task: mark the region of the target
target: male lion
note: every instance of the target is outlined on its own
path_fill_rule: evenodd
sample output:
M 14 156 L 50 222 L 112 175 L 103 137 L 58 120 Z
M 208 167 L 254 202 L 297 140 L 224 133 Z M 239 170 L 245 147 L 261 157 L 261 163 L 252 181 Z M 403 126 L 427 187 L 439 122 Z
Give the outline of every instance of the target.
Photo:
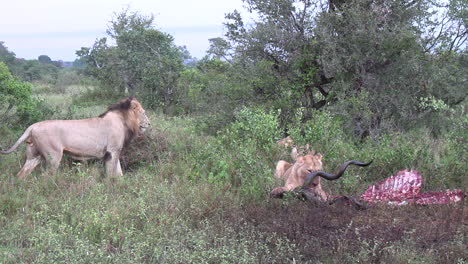
M 36 123 L 28 127 L 24 133 L 11 148 L 5 151 L 0 151 L 3 155 L 15 151 L 22 142 L 26 141 L 27 145 L 26 154 L 26 160 L 24 165 L 17 175 L 20 179 L 24 179 L 40 163 L 42 159 L 45 159 L 52 173 L 55 173 L 58 168 L 64 152 L 76 160 L 99 159 L 104 159 L 107 176 L 117 175 L 121 176 L 123 175 L 119 159 L 122 149 L 135 137 L 141 133 L 143 133 L 150 123 L 141 104 L 133 97 L 129 97 L 108 107 L 107 111 L 102 114 L 98 117 L 80 120 L 48 120 Z
M 289 191 L 301 186 L 309 188 L 323 201 L 328 200 L 328 195 L 323 191 L 320 180 L 320 176 L 328 180 L 335 180 L 342 176 L 348 165 L 368 166 L 371 162 L 367 163 L 351 160 L 344 163 L 335 175 L 327 173 L 322 171 L 322 154 L 312 151 L 308 151 L 308 144 L 305 148 L 307 149 L 307 154 L 303 155 L 299 155 L 297 148 L 293 148 L 291 155 L 292 159 L 296 162 L 292 164 L 282 160 L 277 163 L 274 176 L 280 179 L 284 179 L 285 183 L 284 187 L 280 187 L 274 188 L 271 192 L 271 196 L 276 197 L 281 197 L 284 192 Z

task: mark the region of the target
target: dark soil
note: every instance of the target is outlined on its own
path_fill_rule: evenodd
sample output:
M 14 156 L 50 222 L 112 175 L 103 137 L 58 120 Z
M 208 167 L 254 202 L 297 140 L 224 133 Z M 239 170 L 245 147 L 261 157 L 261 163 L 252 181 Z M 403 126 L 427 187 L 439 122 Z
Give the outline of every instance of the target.
M 383 262 L 388 263 L 392 259 L 383 249 L 397 243 L 411 241 L 412 249 L 423 254 L 428 250 L 440 251 L 436 263 L 455 263 L 460 259 L 466 259 L 468 253 L 466 246 L 447 249 L 448 245 L 460 240 L 465 241 L 468 233 L 468 209 L 463 202 L 456 204 L 422 206 L 418 205 L 396 206 L 374 206 L 365 210 L 357 210 L 353 207 L 345 204 L 321 205 L 295 200 L 285 201 L 271 198 L 271 202 L 266 206 L 249 206 L 228 216 L 228 221 L 235 225 L 245 221 L 263 232 L 274 232 L 285 236 L 299 247 L 304 260 L 313 260 L 318 261 L 330 254 L 335 254 L 333 259 L 340 258 L 336 254 L 349 254 L 362 250 L 363 244 L 374 249 L 375 254 L 371 257 L 371 261 L 376 263 Z

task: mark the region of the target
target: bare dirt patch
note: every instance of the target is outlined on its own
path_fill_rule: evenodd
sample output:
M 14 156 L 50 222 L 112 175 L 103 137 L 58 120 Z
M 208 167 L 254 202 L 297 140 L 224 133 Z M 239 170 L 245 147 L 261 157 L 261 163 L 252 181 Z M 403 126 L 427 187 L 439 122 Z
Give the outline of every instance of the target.
M 274 232 L 285 236 L 299 247 L 304 261 L 328 259 L 331 254 L 333 260 L 349 261 L 349 257 L 364 251 L 369 255 L 367 260 L 375 263 L 382 262 L 387 263 L 392 261 L 394 251 L 388 250 L 397 245 L 412 246 L 408 250 L 424 255 L 429 252 L 435 256 L 434 263 L 455 263 L 461 259 L 466 259 L 466 246 L 452 246 L 458 242 L 463 243 L 468 234 L 468 209 L 464 203 L 445 205 L 415 206 L 375 206 L 365 210 L 358 210 L 346 205 L 340 205 L 322 206 L 300 201 L 284 201 L 272 199 L 271 204 L 245 207 L 241 211 L 235 212 L 228 217 L 228 221 L 237 225 L 244 221 L 254 226 L 259 230 L 265 232 Z

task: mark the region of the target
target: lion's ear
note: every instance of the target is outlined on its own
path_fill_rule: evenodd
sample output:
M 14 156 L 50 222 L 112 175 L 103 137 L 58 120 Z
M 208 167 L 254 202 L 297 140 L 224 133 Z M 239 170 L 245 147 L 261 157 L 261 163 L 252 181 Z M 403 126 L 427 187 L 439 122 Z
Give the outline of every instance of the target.
M 298 151 L 296 147 L 294 147 L 291 152 L 291 157 L 295 162 L 297 159 L 298 155 Z
M 315 155 L 319 160 L 322 160 L 323 156 L 322 154 L 317 152 Z

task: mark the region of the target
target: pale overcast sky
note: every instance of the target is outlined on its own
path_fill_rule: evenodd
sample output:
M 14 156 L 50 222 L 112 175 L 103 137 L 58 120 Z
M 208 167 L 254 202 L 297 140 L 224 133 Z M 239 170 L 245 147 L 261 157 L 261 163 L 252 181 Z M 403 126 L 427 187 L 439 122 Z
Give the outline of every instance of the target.
M 243 5 L 242 0 L 151 0 L 21 0 L 2 1 L 0 12 L 0 41 L 4 41 L 9 50 L 15 53 L 18 58 L 35 59 L 40 55 L 46 54 L 54 60 L 74 61 L 76 57 L 75 51 L 83 47 L 91 47 L 96 38 L 104 37 L 108 23 L 113 17 L 115 12 L 120 12 L 129 5 L 131 11 L 137 11 L 145 15 L 154 14 L 156 28 L 173 36 L 177 45 L 185 45 L 193 57 L 202 58 L 209 46 L 208 38 L 223 36 L 224 30 L 222 23 L 226 21 L 223 15 L 236 9 L 241 11 Z

